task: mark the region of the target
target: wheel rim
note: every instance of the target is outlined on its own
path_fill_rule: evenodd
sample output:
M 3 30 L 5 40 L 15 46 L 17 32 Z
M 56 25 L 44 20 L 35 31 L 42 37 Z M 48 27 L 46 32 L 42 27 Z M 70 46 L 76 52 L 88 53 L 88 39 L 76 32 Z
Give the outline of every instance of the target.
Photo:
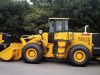
M 32 49 L 28 49 L 26 52 L 26 54 L 27 58 L 31 59 L 35 59 L 37 57 L 37 53 L 36 49 L 30 48 Z
M 79 50 L 74 53 L 74 57 L 75 61 L 79 62 L 83 62 L 85 60 L 86 56 L 86 55 L 83 51 Z

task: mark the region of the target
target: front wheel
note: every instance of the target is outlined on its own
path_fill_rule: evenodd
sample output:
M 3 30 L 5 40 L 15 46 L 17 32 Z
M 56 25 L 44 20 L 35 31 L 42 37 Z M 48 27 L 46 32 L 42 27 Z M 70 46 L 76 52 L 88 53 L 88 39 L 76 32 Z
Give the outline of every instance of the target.
M 85 66 L 89 63 L 90 59 L 91 55 L 90 57 L 90 52 L 85 46 L 77 45 L 73 47 L 72 47 L 69 52 L 68 54 L 68 58 L 71 64 L 77 66 Z
M 22 53 L 23 60 L 26 62 L 31 63 L 37 64 L 38 63 L 42 60 L 43 56 L 43 50 L 40 45 L 33 43 L 29 43 L 31 44 L 28 44 L 23 48 Z

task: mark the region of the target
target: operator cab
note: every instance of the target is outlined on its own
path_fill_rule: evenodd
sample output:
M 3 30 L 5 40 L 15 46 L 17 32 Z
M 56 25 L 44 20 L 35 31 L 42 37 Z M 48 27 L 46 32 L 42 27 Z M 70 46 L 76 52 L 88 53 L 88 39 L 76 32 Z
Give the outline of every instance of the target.
M 65 50 L 65 47 L 66 47 L 68 41 L 67 37 L 68 37 L 68 33 L 67 32 L 68 31 L 68 20 L 69 20 L 69 18 L 49 18 L 49 39 L 48 40 L 49 43 L 53 43 L 55 45 L 53 46 L 53 54 L 60 54 L 60 53 L 64 53 Z M 57 43 L 64 43 L 62 46 Z M 60 50 L 61 47 L 63 48 L 63 50 Z M 60 51 L 59 50 L 60 50 Z
M 52 43 L 54 43 L 55 39 L 54 40 L 55 36 L 54 38 L 55 33 L 63 32 L 67 32 L 68 30 L 68 22 L 69 18 L 49 18 L 49 41 L 47 42 Z M 59 36 L 60 36 L 60 35 L 59 34 Z
M 69 18 L 49 18 L 49 33 L 61 32 L 65 32 L 68 31 L 68 22 Z

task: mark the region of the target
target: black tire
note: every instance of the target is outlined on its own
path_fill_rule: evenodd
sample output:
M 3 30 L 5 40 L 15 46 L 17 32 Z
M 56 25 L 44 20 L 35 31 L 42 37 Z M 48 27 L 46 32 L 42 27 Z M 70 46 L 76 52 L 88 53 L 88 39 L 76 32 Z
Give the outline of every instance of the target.
M 68 55 L 69 63 L 70 61 L 71 65 L 78 66 L 83 67 L 81 66 L 85 66 L 89 63 L 91 56 L 89 51 L 85 46 L 79 45 L 75 45 L 77 46 L 72 47 L 69 52 Z M 77 51 L 80 50 L 84 52 L 85 54 L 85 59 L 81 62 L 77 62 L 74 58 L 74 53 Z
M 35 43 L 31 43 L 26 45 L 25 45 L 23 49 L 22 50 L 22 57 L 25 62 L 30 63 L 36 64 L 40 62 L 43 58 L 43 50 L 41 46 Z M 32 48 L 36 50 L 37 54 L 36 58 L 34 59 L 29 59 L 26 55 L 27 50 L 29 49 Z

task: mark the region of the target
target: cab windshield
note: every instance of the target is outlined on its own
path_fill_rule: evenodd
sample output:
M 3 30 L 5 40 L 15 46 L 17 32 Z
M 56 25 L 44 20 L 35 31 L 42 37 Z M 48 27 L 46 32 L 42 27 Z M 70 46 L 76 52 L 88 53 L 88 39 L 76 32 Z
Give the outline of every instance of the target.
M 59 32 L 63 32 L 68 31 L 68 20 L 52 20 L 51 22 L 50 20 L 49 27 L 49 31 L 50 33 Z

